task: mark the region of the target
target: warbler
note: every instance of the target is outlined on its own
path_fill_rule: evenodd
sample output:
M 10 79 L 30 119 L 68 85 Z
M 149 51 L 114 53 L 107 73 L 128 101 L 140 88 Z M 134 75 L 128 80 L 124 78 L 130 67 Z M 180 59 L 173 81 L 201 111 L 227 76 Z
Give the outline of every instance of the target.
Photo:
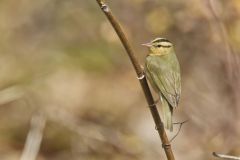
M 163 123 L 166 129 L 173 130 L 173 124 L 172 119 L 173 113 L 173 109 L 177 107 L 179 102 L 181 91 L 181 87 L 180 66 L 177 57 L 176 57 L 173 45 L 170 41 L 164 38 L 157 38 L 149 43 L 141 44 L 149 48 L 149 53 L 146 58 L 145 65 L 145 71 L 147 78 L 152 86 L 152 87 L 158 94 L 160 98 L 161 102 L 162 109 Z

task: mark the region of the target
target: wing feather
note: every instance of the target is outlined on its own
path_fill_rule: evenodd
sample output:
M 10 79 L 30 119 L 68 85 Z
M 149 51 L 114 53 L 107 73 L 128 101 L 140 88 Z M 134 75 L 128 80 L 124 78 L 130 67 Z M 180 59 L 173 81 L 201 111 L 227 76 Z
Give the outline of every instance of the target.
M 180 73 L 180 69 L 178 61 L 175 55 L 176 54 L 168 54 L 170 55 L 160 56 L 148 56 L 146 62 L 146 70 L 148 79 L 150 79 L 151 83 L 158 92 L 160 92 L 172 107 L 177 107 L 179 100 L 181 92 Z

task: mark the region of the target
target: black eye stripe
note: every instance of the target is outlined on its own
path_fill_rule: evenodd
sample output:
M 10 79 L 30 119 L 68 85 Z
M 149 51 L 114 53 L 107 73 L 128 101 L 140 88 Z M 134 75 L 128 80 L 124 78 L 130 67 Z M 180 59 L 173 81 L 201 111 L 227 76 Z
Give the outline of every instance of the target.
M 159 48 L 161 47 L 166 48 L 170 48 L 172 46 L 170 45 L 164 45 L 166 46 L 162 45 L 159 44 L 155 46 Z

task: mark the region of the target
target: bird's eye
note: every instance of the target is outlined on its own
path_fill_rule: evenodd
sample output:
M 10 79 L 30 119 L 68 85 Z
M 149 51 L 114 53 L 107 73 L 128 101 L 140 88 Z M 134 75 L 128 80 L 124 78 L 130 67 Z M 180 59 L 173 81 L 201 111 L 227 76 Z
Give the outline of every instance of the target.
M 159 48 L 162 46 L 159 44 L 157 45 L 155 46 Z

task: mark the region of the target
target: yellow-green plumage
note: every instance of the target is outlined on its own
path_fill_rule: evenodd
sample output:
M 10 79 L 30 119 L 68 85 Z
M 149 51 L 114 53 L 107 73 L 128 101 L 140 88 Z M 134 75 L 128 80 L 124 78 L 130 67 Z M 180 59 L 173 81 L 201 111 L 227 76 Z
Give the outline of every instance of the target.
M 147 77 L 155 91 L 159 94 L 162 106 L 162 110 L 163 120 L 165 127 L 171 131 L 172 131 L 173 127 L 172 120 L 173 108 L 176 108 L 178 104 L 181 92 L 180 71 L 179 63 L 176 56 L 174 51 L 173 46 L 168 40 L 162 38 L 158 38 L 147 44 L 144 44 L 150 48 L 150 50 L 149 54 L 146 58 L 145 66 L 145 70 Z

